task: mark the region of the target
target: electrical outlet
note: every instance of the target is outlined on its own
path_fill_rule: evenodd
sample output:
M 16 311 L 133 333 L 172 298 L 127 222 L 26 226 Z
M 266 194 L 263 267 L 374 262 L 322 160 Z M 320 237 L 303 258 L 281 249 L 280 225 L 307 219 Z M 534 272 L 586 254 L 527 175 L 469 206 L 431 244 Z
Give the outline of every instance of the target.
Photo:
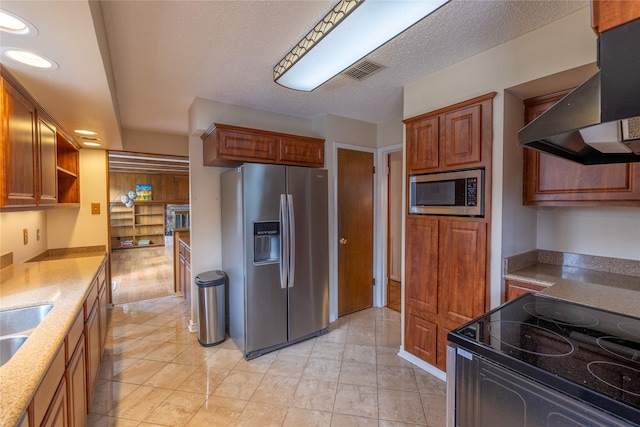
M 24 245 L 27 245 L 28 243 L 28 229 L 24 228 L 26 229 L 23 229 L 23 241 Z
M 100 203 L 91 203 L 91 213 L 94 214 L 100 214 Z

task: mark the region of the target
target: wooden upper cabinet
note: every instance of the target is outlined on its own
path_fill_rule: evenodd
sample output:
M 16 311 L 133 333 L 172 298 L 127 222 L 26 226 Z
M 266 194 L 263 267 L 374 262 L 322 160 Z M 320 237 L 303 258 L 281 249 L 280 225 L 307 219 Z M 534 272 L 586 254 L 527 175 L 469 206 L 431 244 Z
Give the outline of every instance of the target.
M 47 114 L 13 76 L 0 64 L 2 74 L 0 78 L 1 114 L 1 134 L 0 162 L 2 166 L 0 180 L 0 207 L 9 210 L 24 210 L 39 206 L 57 206 L 63 203 L 79 206 L 79 148 L 64 136 L 55 120 Z
M 38 149 L 39 183 L 38 205 L 51 204 L 56 204 L 58 200 L 57 169 L 57 142 L 56 127 L 49 117 L 38 111 L 37 120 Z
M 203 157 L 205 166 L 213 166 L 232 167 L 237 166 L 244 162 L 284 164 L 291 165 L 319 167 L 324 166 L 324 140 L 320 139 L 233 126 L 215 123 L 203 136 Z
M 407 156 L 408 172 L 413 173 L 439 168 L 439 116 L 434 117 L 428 117 L 407 123 L 406 133 L 407 145 Z
M 281 164 L 285 164 L 311 166 L 324 167 L 324 141 L 313 138 L 299 137 L 294 138 L 290 137 L 280 137 L 278 153 L 276 163 Z
M 592 26 L 597 33 L 600 33 L 636 19 L 640 18 L 640 2 L 636 0 L 592 0 Z
M 496 94 L 491 93 L 425 114 L 404 120 L 406 131 L 407 172 L 410 174 L 423 173 L 471 167 L 490 166 L 492 134 L 492 100 Z
M 36 110 L 34 105 L 24 96 L 3 78 L 0 78 L 2 89 L 2 148 L 0 152 L 2 156 L 2 166 L 3 172 L 0 178 L 2 181 L 0 203 L 0 207 L 15 207 L 19 206 L 30 207 L 37 205 L 37 150 L 36 127 Z
M 482 159 L 480 138 L 481 134 L 481 105 L 477 104 L 468 107 L 460 109 L 444 114 L 444 157 L 443 165 L 447 167 L 463 167 L 467 165 L 479 163 Z
M 531 149 L 524 148 L 523 205 L 566 206 L 601 205 L 640 206 L 640 164 L 636 163 L 593 165 L 584 165 Z M 530 122 L 549 108 L 566 95 L 571 90 L 568 90 L 525 100 L 525 123 Z

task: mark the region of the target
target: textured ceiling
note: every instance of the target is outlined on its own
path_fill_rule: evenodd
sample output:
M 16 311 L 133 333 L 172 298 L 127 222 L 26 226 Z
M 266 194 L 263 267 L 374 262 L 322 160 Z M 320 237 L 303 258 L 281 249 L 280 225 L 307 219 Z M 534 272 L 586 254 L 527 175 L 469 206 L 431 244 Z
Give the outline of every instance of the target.
M 2 7 L 17 13 L 28 8 L 21 3 L 34 3 L 25 17 L 56 22 L 58 31 L 47 35 L 51 41 L 47 54 L 55 59 L 58 54 L 75 55 L 79 72 L 78 83 L 83 80 L 82 73 L 101 73 L 95 86 L 106 104 L 109 70 L 113 71 L 116 104 L 112 106 L 112 118 L 119 116 L 123 128 L 179 134 L 188 132 L 188 108 L 197 97 L 310 119 L 328 113 L 376 123 L 402 117 L 402 90 L 406 84 L 588 6 L 588 0 L 568 1 L 454 0 L 366 58 L 387 68 L 360 82 L 339 75 L 312 92 L 298 92 L 281 87 L 272 81 L 272 68 L 311 27 L 334 5 L 336 1 L 101 1 L 110 65 L 98 71 L 93 63 L 83 67 L 82 56 L 86 50 L 96 56 L 97 43 L 89 31 L 78 32 L 64 25 L 87 26 L 87 1 L 51 1 L 43 2 L 3 2 Z M 59 34 L 70 31 L 70 37 L 86 37 L 93 46 L 79 48 Z M 31 74 L 28 78 L 30 84 L 36 87 L 56 84 L 56 76 L 39 80 Z M 19 67 L 9 66 L 20 78 L 28 74 Z M 59 17 L 58 7 L 67 5 L 67 15 Z M 103 105 L 97 100 L 83 106 Z M 66 89 L 74 90 L 72 83 Z

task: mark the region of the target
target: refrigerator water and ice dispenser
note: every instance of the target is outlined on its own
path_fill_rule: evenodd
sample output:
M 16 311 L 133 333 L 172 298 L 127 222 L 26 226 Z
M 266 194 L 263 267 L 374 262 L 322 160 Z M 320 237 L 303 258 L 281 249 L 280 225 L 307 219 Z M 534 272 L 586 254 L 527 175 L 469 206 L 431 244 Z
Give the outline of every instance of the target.
M 254 222 L 254 264 L 278 263 L 280 260 L 280 223 L 277 221 L 272 221 L 270 222 Z

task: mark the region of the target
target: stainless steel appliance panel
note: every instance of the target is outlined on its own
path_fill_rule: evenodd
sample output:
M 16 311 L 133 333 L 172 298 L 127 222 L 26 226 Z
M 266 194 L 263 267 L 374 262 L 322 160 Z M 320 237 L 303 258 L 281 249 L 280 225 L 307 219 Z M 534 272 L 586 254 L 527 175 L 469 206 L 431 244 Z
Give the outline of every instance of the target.
M 246 271 L 246 353 L 267 348 L 287 341 L 287 289 L 281 287 L 279 262 L 255 264 L 254 259 L 254 241 L 253 236 L 244 236 L 251 237 L 246 239 L 245 257 Z M 279 221 L 280 196 L 285 193 L 285 170 L 282 166 L 259 164 L 243 164 L 244 226 L 246 232 L 253 234 L 254 223 L 266 221 Z
M 222 268 L 228 276 L 229 322 L 229 335 L 236 344 L 241 352 L 245 353 L 246 346 L 245 340 L 245 240 L 243 222 L 242 174 L 240 168 L 221 174 L 221 211 L 222 225 L 221 229 L 222 245 Z
M 291 221 L 291 263 L 289 286 L 289 340 L 294 341 L 325 328 L 329 327 L 328 228 L 328 184 L 327 171 L 300 167 L 288 167 L 287 189 L 293 203 Z

